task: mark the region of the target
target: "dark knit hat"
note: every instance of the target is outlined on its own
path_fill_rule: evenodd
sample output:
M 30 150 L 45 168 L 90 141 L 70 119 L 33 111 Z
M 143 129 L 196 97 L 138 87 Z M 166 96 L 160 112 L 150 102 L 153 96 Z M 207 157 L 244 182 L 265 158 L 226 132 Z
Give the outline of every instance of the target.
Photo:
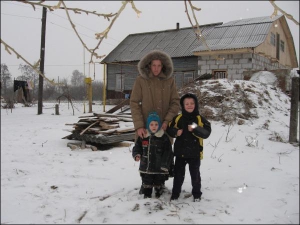
M 188 114 L 189 115 L 198 115 L 199 113 L 199 108 L 197 96 L 191 93 L 187 93 L 183 95 L 180 100 L 180 104 L 182 109 L 182 114 L 184 115 Z M 184 108 L 184 104 L 183 103 L 186 98 L 190 98 L 194 99 L 195 104 L 195 108 L 193 112 L 192 113 L 188 113 Z
M 150 112 L 147 119 L 147 123 L 146 127 L 148 131 L 149 130 L 150 132 L 149 126 L 152 121 L 157 121 L 159 126 L 158 130 L 160 130 L 161 126 L 161 121 L 159 115 L 155 112 Z

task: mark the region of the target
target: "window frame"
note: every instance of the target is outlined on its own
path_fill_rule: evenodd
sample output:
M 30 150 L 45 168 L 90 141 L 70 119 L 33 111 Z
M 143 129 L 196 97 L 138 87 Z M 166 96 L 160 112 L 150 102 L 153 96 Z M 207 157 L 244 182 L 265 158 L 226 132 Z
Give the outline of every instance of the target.
M 280 40 L 280 49 L 283 53 L 285 49 L 285 42 L 282 40 Z
M 116 81 L 115 86 L 115 91 L 124 91 L 125 84 L 124 79 L 125 75 L 124 77 L 124 74 L 120 73 L 116 73 L 115 76 Z
M 270 40 L 270 44 L 274 46 L 276 46 L 276 36 L 272 31 L 271 33 Z
M 213 79 L 226 79 L 228 75 L 227 72 L 227 70 L 213 70 Z M 216 75 L 217 74 L 219 73 L 223 73 L 221 75 L 225 77 L 220 77 L 219 74 L 217 78 Z
M 183 73 L 183 84 L 185 85 L 193 81 L 194 79 L 194 71 L 186 71 L 184 72 Z

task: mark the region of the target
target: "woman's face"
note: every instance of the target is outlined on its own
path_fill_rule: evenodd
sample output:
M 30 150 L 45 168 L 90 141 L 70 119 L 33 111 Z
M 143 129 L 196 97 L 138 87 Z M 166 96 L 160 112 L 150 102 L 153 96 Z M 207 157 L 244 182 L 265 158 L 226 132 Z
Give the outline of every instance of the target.
M 154 76 L 158 76 L 160 73 L 162 69 L 162 64 L 160 60 L 152 60 L 150 67 L 152 72 Z

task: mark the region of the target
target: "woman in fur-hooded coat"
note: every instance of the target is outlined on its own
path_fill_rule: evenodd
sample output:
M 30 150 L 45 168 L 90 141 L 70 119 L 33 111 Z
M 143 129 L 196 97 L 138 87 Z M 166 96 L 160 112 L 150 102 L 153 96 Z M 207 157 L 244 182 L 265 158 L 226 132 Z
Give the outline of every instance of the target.
M 150 111 L 156 111 L 164 123 L 168 124 L 169 120 L 170 122 L 174 116 L 178 114 L 180 107 L 180 100 L 173 75 L 173 64 L 172 60 L 169 55 L 159 50 L 153 50 L 142 58 L 138 64 L 138 69 L 139 73 L 133 86 L 130 98 L 130 103 L 131 113 L 135 129 L 136 130 L 140 128 L 145 128 L 145 122 L 148 115 Z M 161 71 L 159 75 L 155 76 L 153 74 L 150 67 L 152 60 L 160 60 L 163 66 Z

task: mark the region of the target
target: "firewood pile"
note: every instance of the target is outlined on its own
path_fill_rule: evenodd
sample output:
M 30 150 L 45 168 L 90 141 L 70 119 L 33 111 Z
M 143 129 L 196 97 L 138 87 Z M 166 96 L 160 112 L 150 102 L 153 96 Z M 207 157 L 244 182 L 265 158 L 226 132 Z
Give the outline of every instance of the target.
M 115 114 L 107 113 L 103 114 L 93 113 L 93 115 L 84 116 L 80 116 L 78 123 L 68 124 L 65 125 L 72 125 L 74 129 L 71 130 L 71 134 L 63 138 L 64 139 L 85 141 L 87 143 L 110 144 L 125 141 L 134 141 L 135 136 L 135 132 L 133 124 L 131 115 L 121 114 Z

